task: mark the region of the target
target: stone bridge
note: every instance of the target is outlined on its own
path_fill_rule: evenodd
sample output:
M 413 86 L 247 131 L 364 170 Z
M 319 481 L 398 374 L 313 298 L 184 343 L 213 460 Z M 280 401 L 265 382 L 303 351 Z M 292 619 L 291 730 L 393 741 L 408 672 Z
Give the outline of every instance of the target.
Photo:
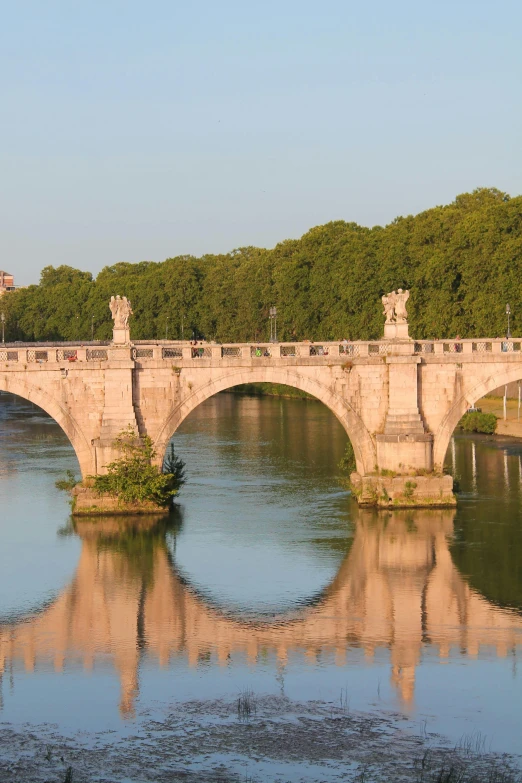
M 76 530 L 84 541 L 75 577 L 54 602 L 39 613 L 16 622 L 0 623 L 0 674 L 18 665 L 29 671 L 81 667 L 86 670 L 113 665 L 121 678 L 121 713 L 130 715 L 138 692 L 140 661 L 145 657 L 165 668 L 172 659 L 182 658 L 192 667 L 213 660 L 226 667 L 231 660 L 249 660 L 252 664 L 270 654 L 283 668 L 291 656 L 303 656 L 312 663 L 320 656 L 343 667 L 358 648 L 370 659 L 378 650 L 389 649 L 391 681 L 406 705 L 414 699 L 416 669 L 424 655 L 445 661 L 451 653 L 476 658 L 481 650 L 502 657 L 517 652 L 522 642 L 522 618 L 518 612 L 496 606 L 467 584 L 453 563 L 449 549 L 455 512 L 449 508 L 385 512 L 359 511 L 356 518 L 353 544 L 332 583 L 305 608 L 263 621 L 233 616 L 210 604 L 179 577 L 163 534 L 150 529 L 151 552 L 143 545 L 145 567 L 141 570 L 121 545 L 121 537 L 130 532 L 118 518 L 76 523 Z M 141 522 L 137 526 L 140 531 L 151 523 Z
M 55 419 L 68 436 L 77 455 L 82 476 L 104 472 L 104 466 L 116 456 L 112 445 L 116 434 L 129 425 L 141 434 L 151 436 L 161 461 L 169 441 L 182 421 L 206 398 L 239 384 L 262 382 L 289 385 L 315 396 L 337 416 L 353 445 L 358 473 L 365 485 L 383 490 L 390 500 L 400 495 L 406 481 L 390 474 L 415 475 L 416 493 L 427 497 L 451 495 L 451 478 L 440 476 L 448 444 L 459 419 L 478 399 L 500 386 L 522 379 L 521 339 L 439 340 L 386 339 L 374 341 L 308 343 L 224 344 L 155 341 L 131 341 L 127 338 L 123 344 L 62 344 L 4 345 L 0 350 L 0 391 L 11 392 L 35 403 Z

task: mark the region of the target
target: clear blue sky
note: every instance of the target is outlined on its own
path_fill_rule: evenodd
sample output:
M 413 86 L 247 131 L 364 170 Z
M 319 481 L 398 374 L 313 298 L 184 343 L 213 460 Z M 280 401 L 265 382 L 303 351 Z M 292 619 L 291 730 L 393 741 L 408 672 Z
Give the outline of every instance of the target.
M 117 261 L 160 260 L 180 253 L 224 252 L 243 245 L 272 246 L 284 238 L 299 236 L 311 227 L 337 218 L 368 225 L 386 224 L 399 214 L 415 213 L 479 186 L 495 186 L 516 196 L 522 192 L 522 3 L 518 0 L 366 0 L 175 0 L 3 1 L 0 28 L 0 267 L 14 273 L 18 283 L 37 282 L 42 266 L 65 263 L 95 272 Z

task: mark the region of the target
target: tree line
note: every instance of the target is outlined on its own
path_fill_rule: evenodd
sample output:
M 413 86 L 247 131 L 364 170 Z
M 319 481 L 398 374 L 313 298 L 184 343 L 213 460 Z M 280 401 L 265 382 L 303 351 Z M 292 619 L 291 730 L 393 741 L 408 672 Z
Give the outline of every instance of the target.
M 377 339 L 383 334 L 382 294 L 400 287 L 412 290 L 408 306 L 411 336 L 419 339 L 505 335 L 506 329 L 506 302 L 512 307 L 511 332 L 522 334 L 522 197 L 511 197 L 493 187 L 459 195 L 450 205 L 438 206 L 414 216 L 399 217 L 385 227 L 367 228 L 352 222 L 335 221 L 313 228 L 298 240 L 285 240 L 271 250 L 247 246 L 226 254 L 171 257 L 162 262 L 118 263 L 104 268 L 96 277 L 70 266 L 44 267 L 39 284 L 5 294 L 0 301 L 0 309 L 5 313 L 6 341 L 32 341 L 110 339 L 113 323 L 108 306 L 111 295 L 125 295 L 131 300 L 134 312 L 130 329 L 133 339 L 190 339 L 195 336 L 218 341 L 263 341 L 269 337 L 269 307 L 277 305 L 277 330 L 279 340 Z

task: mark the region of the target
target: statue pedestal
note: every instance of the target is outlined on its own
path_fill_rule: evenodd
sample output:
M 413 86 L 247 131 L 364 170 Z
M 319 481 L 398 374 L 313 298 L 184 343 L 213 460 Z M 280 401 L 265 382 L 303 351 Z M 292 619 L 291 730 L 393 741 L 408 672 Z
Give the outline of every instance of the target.
M 391 322 L 389 323 L 385 323 L 384 328 L 384 339 L 389 340 L 406 340 L 410 339 L 408 331 L 408 322 L 401 322 L 399 323 Z
M 130 332 L 129 327 L 113 327 L 113 344 L 118 345 L 126 345 L 130 343 Z

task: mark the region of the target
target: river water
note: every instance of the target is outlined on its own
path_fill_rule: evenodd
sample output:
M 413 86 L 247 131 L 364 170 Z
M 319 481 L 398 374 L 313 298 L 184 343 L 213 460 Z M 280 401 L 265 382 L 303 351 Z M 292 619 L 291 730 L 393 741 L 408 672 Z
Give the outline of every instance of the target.
M 282 695 L 293 701 L 338 705 L 349 711 L 403 715 L 408 721 L 452 740 L 481 731 L 494 751 L 519 753 L 522 741 L 522 442 L 456 435 L 448 453 L 449 464 L 461 483 L 458 510 L 376 512 L 359 510 L 344 487 L 337 467 L 347 439 L 333 414 L 318 402 L 218 394 L 193 412 L 174 437 L 176 451 L 186 460 L 188 477 L 176 514 L 166 523 L 143 518 L 126 525 L 116 518 L 72 524 L 66 497 L 53 483 L 77 465 L 73 450 L 57 425 L 36 407 L 3 393 L 0 397 L 0 724 L 4 727 L 52 725 L 66 737 L 79 732 L 115 732 L 115 736 L 131 736 L 145 722 L 204 703 L 232 702 L 249 691 L 257 697 Z

